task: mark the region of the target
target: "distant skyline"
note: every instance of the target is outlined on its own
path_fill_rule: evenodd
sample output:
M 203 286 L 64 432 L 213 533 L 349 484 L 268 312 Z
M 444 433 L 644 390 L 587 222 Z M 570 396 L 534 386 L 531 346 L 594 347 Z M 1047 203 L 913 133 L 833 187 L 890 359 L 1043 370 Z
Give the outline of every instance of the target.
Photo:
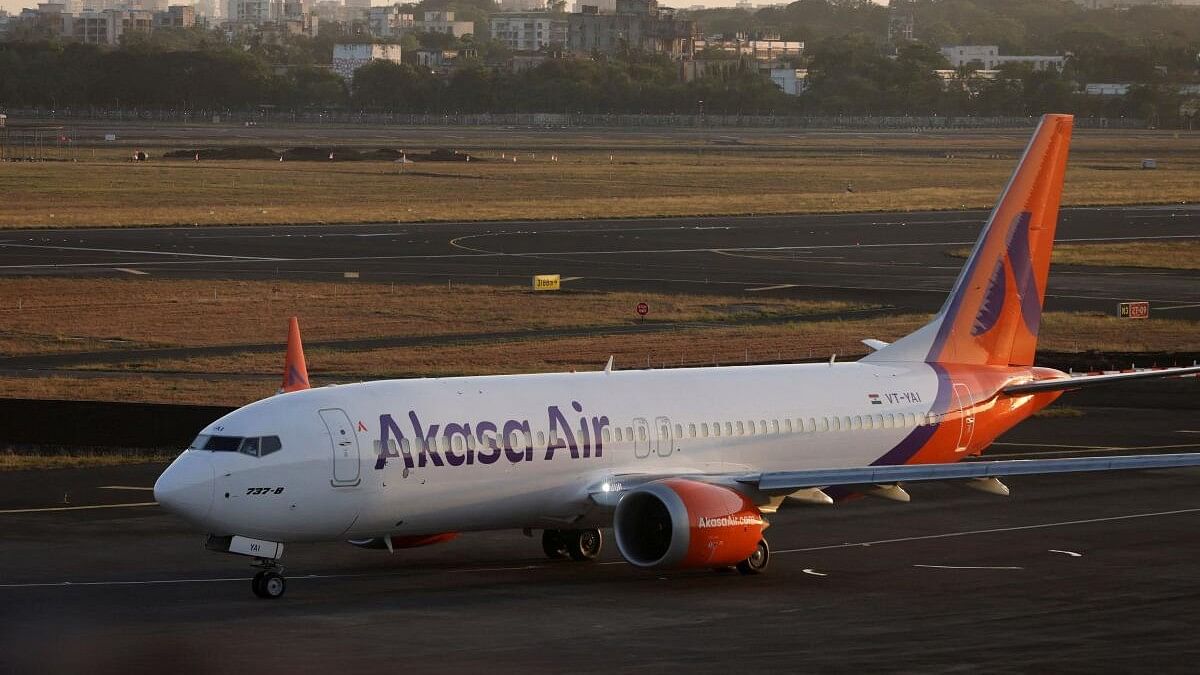
M 671 7 L 682 9 L 694 5 L 703 5 L 707 7 L 732 7 L 736 4 L 736 0 L 658 0 L 661 6 Z M 12 14 L 18 14 L 24 8 L 36 8 L 37 0 L 0 0 L 0 8 L 5 10 Z M 373 4 L 379 6 L 394 4 L 385 0 L 373 0 Z M 751 0 L 753 5 L 766 4 L 773 4 L 768 0 Z M 193 4 L 193 2 L 172 2 L 169 4 Z M 568 0 L 568 8 L 574 4 L 574 0 Z

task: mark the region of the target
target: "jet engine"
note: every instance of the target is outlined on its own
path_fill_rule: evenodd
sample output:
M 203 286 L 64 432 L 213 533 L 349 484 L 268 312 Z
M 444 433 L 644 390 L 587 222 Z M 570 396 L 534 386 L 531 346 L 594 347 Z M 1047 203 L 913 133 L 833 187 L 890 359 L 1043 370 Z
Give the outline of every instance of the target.
M 430 535 L 402 536 L 390 536 L 390 547 L 387 539 L 380 537 L 365 539 L 349 540 L 350 544 L 361 548 L 374 549 L 386 549 L 390 550 L 422 547 L 454 540 L 458 535 L 457 531 Z
M 614 534 L 618 548 L 627 561 L 641 568 L 723 568 L 744 563 L 762 547 L 758 554 L 765 567 L 766 544 L 762 534 L 767 525 L 757 507 L 745 496 L 729 488 L 687 479 L 673 478 L 652 482 L 630 490 L 617 505 L 614 516 Z

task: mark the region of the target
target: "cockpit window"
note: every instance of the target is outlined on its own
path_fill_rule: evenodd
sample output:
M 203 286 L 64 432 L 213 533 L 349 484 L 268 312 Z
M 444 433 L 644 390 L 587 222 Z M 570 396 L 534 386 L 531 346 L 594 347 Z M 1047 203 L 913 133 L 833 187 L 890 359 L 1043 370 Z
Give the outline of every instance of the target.
M 205 450 L 217 452 L 237 452 L 243 441 L 243 437 L 223 436 L 211 436 L 204 447 Z
M 189 450 L 203 450 L 210 436 L 203 434 L 197 436 L 193 442 L 188 447 Z
M 239 448 L 240 453 L 258 457 L 259 451 L 259 438 L 255 437 L 248 437 L 243 440 Z
M 282 447 L 281 442 L 278 436 L 266 436 L 261 438 L 259 451 L 261 456 L 265 456 L 281 449 Z

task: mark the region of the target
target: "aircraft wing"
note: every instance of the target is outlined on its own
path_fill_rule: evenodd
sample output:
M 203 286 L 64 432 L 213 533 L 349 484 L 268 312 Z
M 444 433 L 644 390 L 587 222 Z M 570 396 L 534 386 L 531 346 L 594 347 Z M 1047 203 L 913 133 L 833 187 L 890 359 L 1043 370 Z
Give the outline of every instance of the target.
M 1001 390 L 1005 394 L 1021 394 L 1051 391 L 1070 390 L 1130 380 L 1141 379 L 1173 377 L 1195 374 L 1200 374 L 1200 366 L 1187 367 L 1119 373 L 1052 379 L 1010 385 Z
M 772 472 L 739 477 L 738 482 L 755 486 L 764 493 L 780 493 L 808 488 L 862 485 L 885 485 L 903 482 L 928 481 L 1082 472 L 1200 467 L 1200 453 L 1171 454 L 995 461 L 970 461 L 948 464 L 932 464 L 873 466 L 836 469 Z

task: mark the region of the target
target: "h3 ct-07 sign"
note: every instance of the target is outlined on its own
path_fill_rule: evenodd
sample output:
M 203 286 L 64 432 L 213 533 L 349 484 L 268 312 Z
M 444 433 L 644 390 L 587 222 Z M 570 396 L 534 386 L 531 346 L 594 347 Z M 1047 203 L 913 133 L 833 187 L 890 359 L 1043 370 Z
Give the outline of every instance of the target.
M 1145 301 L 1137 302 L 1123 302 L 1118 304 L 1118 318 L 1141 319 L 1148 319 L 1150 312 L 1150 303 Z

